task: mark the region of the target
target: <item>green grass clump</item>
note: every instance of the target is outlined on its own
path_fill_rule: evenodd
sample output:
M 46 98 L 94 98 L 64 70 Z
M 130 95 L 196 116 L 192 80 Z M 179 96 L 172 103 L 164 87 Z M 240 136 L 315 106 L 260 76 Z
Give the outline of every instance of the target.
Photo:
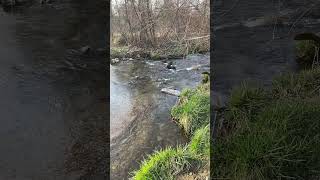
M 173 107 L 171 111 L 171 114 L 174 119 L 181 125 L 187 135 L 193 135 L 196 130 L 205 126 L 209 124 L 210 118 L 210 94 L 208 89 L 210 85 L 206 84 L 205 85 L 201 85 L 196 89 L 192 90 L 190 89 L 185 89 L 181 94 L 180 99 L 180 103 Z
M 231 125 L 231 119 L 232 121 L 233 126 L 246 126 L 247 121 L 251 121 L 256 114 L 265 106 L 265 104 L 269 103 L 269 94 L 262 88 L 256 85 L 252 85 L 248 83 L 244 83 L 238 87 L 232 90 L 232 91 L 227 109 L 228 109 L 225 116 L 229 118 Z
M 199 156 L 205 158 L 209 158 L 210 154 L 210 130 L 209 125 L 206 126 L 197 130 L 193 136 L 189 144 L 189 146 L 188 148 L 191 153 Z
M 156 180 L 160 179 L 169 180 L 174 179 L 178 175 L 192 170 L 194 171 L 207 163 L 209 159 L 210 155 L 210 132 L 209 125 L 197 130 L 191 140 L 189 144 L 184 147 L 172 148 L 170 147 L 163 150 L 158 151 L 154 153 L 145 160 L 138 171 L 134 172 L 133 180 Z
M 169 148 L 162 150 L 156 152 L 147 158 L 142 164 L 139 170 L 134 173 L 133 180 L 156 180 L 160 179 L 167 180 L 173 180 L 175 176 L 182 172 L 191 169 L 191 161 L 195 161 L 195 157 L 185 148 L 177 147 L 179 148 Z
M 237 110 L 255 112 L 262 106 L 264 105 L 264 104 L 267 100 L 268 99 L 266 91 L 262 88 L 258 86 L 254 86 L 247 83 L 243 83 L 240 87 L 233 89 L 233 90 L 230 97 L 229 107 L 233 110 Z
M 212 173 L 214 178 L 241 179 L 311 179 L 320 177 L 320 99 L 319 94 L 320 80 L 320 69 L 314 69 L 295 74 L 286 74 L 278 77 L 274 80 L 273 87 L 268 91 L 261 88 L 246 86 L 242 86 L 232 91 L 229 104 L 226 110 L 225 115 L 224 125 L 217 137 L 214 144 Z
M 277 77 L 273 82 L 273 93 L 276 98 L 306 98 L 320 95 L 320 68 L 314 68 L 316 69 L 305 70 L 301 72 L 298 74 L 288 74 L 290 73 Z
M 320 103 L 286 101 L 274 103 L 269 106 L 257 116 L 256 121 L 249 123 L 250 130 L 246 131 L 224 138 L 219 139 L 217 144 L 214 156 L 215 167 L 213 171 L 216 177 L 235 179 L 271 179 L 286 178 L 290 177 L 296 179 L 310 179 L 311 177 L 320 175 L 320 123 L 319 119 L 320 115 Z

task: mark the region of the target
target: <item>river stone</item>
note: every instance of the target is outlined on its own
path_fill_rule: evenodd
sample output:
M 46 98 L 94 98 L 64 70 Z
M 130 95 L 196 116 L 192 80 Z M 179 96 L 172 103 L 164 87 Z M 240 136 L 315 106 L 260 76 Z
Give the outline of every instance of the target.
M 179 96 L 181 92 L 177 90 L 174 89 L 164 88 L 160 90 L 162 91 L 161 92 L 172 95 L 177 96 Z
M 115 59 L 111 59 L 111 64 L 115 64 L 120 62 L 119 58 L 113 58 Z
M 194 66 L 187 68 L 185 69 L 189 71 L 192 70 L 199 70 L 201 67 L 201 65 L 194 65 Z
M 83 54 L 87 54 L 90 50 L 91 49 L 90 46 L 85 46 L 81 48 L 80 47 L 80 52 Z
M 176 67 L 172 64 L 174 63 L 170 62 L 166 65 L 166 68 L 171 69 L 177 70 L 176 69 Z

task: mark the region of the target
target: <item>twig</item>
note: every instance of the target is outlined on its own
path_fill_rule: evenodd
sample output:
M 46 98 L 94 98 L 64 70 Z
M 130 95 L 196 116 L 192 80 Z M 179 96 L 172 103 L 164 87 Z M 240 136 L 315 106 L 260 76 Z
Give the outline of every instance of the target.
M 293 28 L 306 14 L 315 7 L 315 5 L 319 4 L 317 3 L 315 4 L 307 9 L 307 10 L 300 15 L 292 25 L 288 33 L 289 35 L 293 29 Z
M 217 17 L 216 21 L 217 21 L 233 10 L 236 6 L 240 0 L 236 0 L 233 4 L 231 8 L 227 10 L 225 11 L 227 12 L 225 12 L 221 15 Z

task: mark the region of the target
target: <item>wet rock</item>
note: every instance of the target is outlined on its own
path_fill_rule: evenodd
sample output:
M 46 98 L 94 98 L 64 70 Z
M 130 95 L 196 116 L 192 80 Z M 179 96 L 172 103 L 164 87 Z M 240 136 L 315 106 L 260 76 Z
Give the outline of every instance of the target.
M 161 92 L 172 95 L 177 96 L 179 96 L 181 92 L 177 90 L 168 88 L 164 88 L 160 90 L 162 91 Z
M 172 69 L 176 70 L 176 68 L 173 64 L 172 62 L 169 62 L 166 67 L 168 68 L 166 69 Z
M 83 54 L 85 54 L 89 53 L 90 49 L 91 49 L 90 46 L 85 46 L 81 48 L 80 47 L 80 52 Z
M 203 76 L 202 81 L 203 84 L 208 83 L 210 79 L 210 73 L 208 72 L 203 72 L 202 75 Z
M 197 65 L 187 68 L 185 69 L 189 71 L 192 70 L 197 70 L 201 68 L 201 65 Z
M 111 59 L 111 64 L 115 64 L 120 62 L 119 58 L 113 58 L 115 59 Z

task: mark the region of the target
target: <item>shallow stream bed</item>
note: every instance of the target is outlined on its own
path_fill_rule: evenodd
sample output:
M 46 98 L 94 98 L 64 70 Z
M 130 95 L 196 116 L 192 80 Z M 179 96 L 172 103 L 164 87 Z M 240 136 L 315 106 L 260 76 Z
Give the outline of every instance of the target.
M 143 60 L 145 61 L 131 60 L 125 61 L 115 65 L 111 65 L 111 79 L 110 83 L 111 91 L 110 103 L 111 117 L 111 179 L 118 180 L 126 179 L 130 177 L 130 173 L 138 168 L 143 159 L 156 150 L 170 146 L 185 144 L 187 140 L 180 128 L 176 123 L 171 120 L 170 114 L 170 110 L 178 99 L 178 97 L 160 92 L 162 88 L 169 88 L 176 89 L 180 91 L 184 88 L 194 88 L 200 83 L 202 78 L 201 73 L 205 71 L 210 71 L 210 59 L 208 55 L 195 55 L 189 56 L 185 59 L 167 60 L 172 61 L 177 70 L 171 70 L 166 68 L 166 62 L 162 61 Z

